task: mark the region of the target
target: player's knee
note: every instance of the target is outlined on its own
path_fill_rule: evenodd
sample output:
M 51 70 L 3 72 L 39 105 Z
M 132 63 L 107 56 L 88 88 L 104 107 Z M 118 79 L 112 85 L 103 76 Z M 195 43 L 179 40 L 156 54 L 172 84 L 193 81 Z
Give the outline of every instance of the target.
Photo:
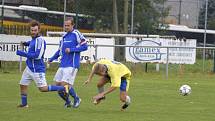
M 101 83 L 97 83 L 97 87 L 99 88 L 103 86 Z
M 58 94 L 64 94 L 64 92 L 62 91 L 58 91 Z
M 123 102 L 127 101 L 126 100 L 126 96 L 124 95 L 120 95 L 120 100 Z
M 40 92 L 47 92 L 48 90 L 48 88 L 44 87 L 39 87 Z
M 60 82 L 56 82 L 55 85 L 60 86 L 61 86 L 61 83 Z

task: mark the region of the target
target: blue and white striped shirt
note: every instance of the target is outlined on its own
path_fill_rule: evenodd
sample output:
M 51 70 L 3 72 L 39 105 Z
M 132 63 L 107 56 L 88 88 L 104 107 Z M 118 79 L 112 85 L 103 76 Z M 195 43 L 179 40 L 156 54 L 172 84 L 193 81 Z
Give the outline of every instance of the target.
M 74 29 L 73 31 L 69 32 L 67 32 L 64 36 L 63 34 L 62 40 L 60 40 L 59 48 L 57 52 L 53 55 L 49 61 L 51 62 L 56 59 L 60 56 L 61 56 L 60 68 L 61 67 L 70 67 L 79 68 L 80 66 L 80 52 L 87 50 L 88 46 L 85 38 L 78 30 Z M 70 48 L 70 52 L 69 54 L 65 52 L 66 48 Z
M 20 50 L 18 55 L 22 56 L 27 58 L 26 63 L 26 64 L 28 67 L 32 72 L 38 72 L 36 73 L 44 72 L 45 74 L 45 68 L 46 70 L 44 62 L 43 58 L 44 60 L 44 55 L 46 47 L 46 43 L 43 37 L 42 36 L 38 36 L 34 38 L 32 38 L 32 40 L 25 43 L 23 44 L 26 46 L 28 46 L 28 50 L 27 52 L 21 51 Z

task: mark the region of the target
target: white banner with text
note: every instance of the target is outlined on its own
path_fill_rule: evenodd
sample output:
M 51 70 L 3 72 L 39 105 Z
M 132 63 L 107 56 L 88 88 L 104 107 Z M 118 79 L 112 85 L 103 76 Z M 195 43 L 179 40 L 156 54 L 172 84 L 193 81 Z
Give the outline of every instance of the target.
M 17 43 L 20 43 L 22 41 L 27 41 L 31 40 L 31 37 L 27 36 L 23 36 L 9 35 L 0 34 L 0 60 L 7 61 L 19 61 L 20 59 L 20 57 L 16 55 L 16 50 L 20 48 L 20 45 Z M 97 54 L 95 51 L 95 47 L 93 46 L 89 46 L 87 51 L 81 52 L 81 62 L 85 62 L 87 61 L 94 62 L 97 55 L 97 59 L 104 58 L 110 59 L 113 60 L 114 58 L 114 48 L 112 47 L 97 47 Z M 44 37 L 46 41 L 47 45 L 46 50 L 44 57 L 45 61 L 53 55 L 58 50 L 60 37 Z M 89 45 L 90 44 L 99 44 L 110 45 L 114 45 L 114 39 L 112 38 L 86 38 Z M 24 50 L 27 51 L 27 49 L 25 46 Z M 25 57 L 21 60 L 25 61 Z M 60 61 L 58 60 L 57 60 L 55 61 Z
M 169 57 L 168 61 L 169 63 L 178 64 L 194 64 L 196 59 L 196 49 L 195 49 L 191 47 L 196 47 L 196 40 L 192 39 L 182 40 L 178 40 L 158 38 L 143 38 L 139 40 L 138 40 L 135 38 L 126 37 L 126 45 L 143 46 L 151 46 L 149 47 L 130 47 L 126 48 L 126 61 L 135 62 L 149 62 L 166 63 L 167 61 L 167 48 L 159 48 L 163 46 L 172 47 L 179 47 L 177 48 L 169 48 L 168 59 Z M 187 47 L 185 48 L 180 48 L 182 47 Z

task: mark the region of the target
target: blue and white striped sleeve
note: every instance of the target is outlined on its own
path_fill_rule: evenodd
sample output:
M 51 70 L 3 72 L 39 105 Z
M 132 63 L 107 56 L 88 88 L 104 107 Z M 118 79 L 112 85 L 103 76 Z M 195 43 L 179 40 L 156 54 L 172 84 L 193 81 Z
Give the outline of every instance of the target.
M 77 46 L 74 48 L 69 49 L 72 51 L 70 52 L 79 52 L 84 51 L 88 49 L 88 47 L 86 39 L 83 35 L 84 34 L 81 34 L 78 30 L 75 30 L 74 34 L 75 32 L 77 42 L 79 43 L 78 46 Z
M 63 43 L 62 45 L 63 41 L 61 39 L 59 42 L 59 47 L 57 51 L 55 53 L 49 60 L 51 62 L 56 59 L 61 55 L 62 55 L 62 47 Z
M 28 52 L 27 54 L 27 58 L 37 59 L 41 59 L 43 56 L 45 52 L 46 47 L 46 43 L 44 39 L 42 37 L 38 37 L 37 39 L 36 37 L 35 48 L 35 52 Z
M 86 38 L 82 35 L 84 34 L 80 33 L 77 29 L 75 32 L 77 40 L 80 46 L 81 45 L 86 44 L 87 43 Z

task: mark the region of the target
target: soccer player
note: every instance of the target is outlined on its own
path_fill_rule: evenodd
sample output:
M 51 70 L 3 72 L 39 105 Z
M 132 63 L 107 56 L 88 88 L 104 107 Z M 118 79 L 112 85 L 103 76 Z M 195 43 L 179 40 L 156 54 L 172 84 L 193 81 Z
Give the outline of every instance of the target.
M 73 18 L 67 18 L 64 23 L 66 33 L 67 34 L 63 35 L 61 42 L 60 40 L 59 48 L 54 55 L 50 58 L 48 62 L 49 64 L 54 60 L 61 56 L 61 59 L 59 67 L 55 75 L 54 80 L 56 81 L 56 85 L 62 85 L 60 86 L 69 85 L 69 93 L 74 99 L 73 107 L 76 108 L 80 105 L 81 100 L 77 94 L 74 89 L 74 83 L 77 71 L 80 66 L 80 53 L 88 49 L 87 43 L 85 38 L 78 30 L 73 28 L 74 26 L 74 22 Z M 69 96 L 65 96 L 64 93 L 65 92 L 59 91 L 58 93 L 60 97 L 64 100 L 65 100 L 65 107 L 71 107 L 71 103 L 72 104 L 69 98 Z
M 17 106 L 20 107 L 28 107 L 27 98 L 27 92 L 28 86 L 31 82 L 33 80 L 35 81 L 36 85 L 39 89 L 41 92 L 56 91 L 67 91 L 64 89 L 66 88 L 62 86 L 48 85 L 47 84 L 45 77 L 45 67 L 43 59 L 44 59 L 44 55 L 46 47 L 46 43 L 43 37 L 39 34 L 40 30 L 40 23 L 36 21 L 32 21 L 30 24 L 30 31 L 32 39 L 29 41 L 25 42 L 21 42 L 22 45 L 27 46 L 28 46 L 28 51 L 26 52 L 22 50 L 17 50 L 16 53 L 17 55 L 22 56 L 27 58 L 26 63 L 27 66 L 26 67 L 22 75 L 22 77 L 20 81 L 20 86 L 21 100 L 21 104 Z
M 131 102 L 131 100 L 127 93 L 128 92 L 131 75 L 131 73 L 129 69 L 123 64 L 119 62 L 105 59 L 102 59 L 100 60 L 94 64 L 91 72 L 88 78 L 85 82 L 84 84 L 88 84 L 91 81 L 94 74 L 101 76 L 101 77 L 97 84 L 98 92 L 98 94 L 97 95 L 93 97 L 94 101 L 94 104 L 99 104 L 101 100 L 104 100 L 106 95 L 109 93 L 110 93 L 118 88 L 120 88 L 120 100 L 124 103 L 121 109 L 122 111 L 126 109 L 129 105 Z M 106 90 L 104 90 L 104 85 L 107 83 L 111 83 L 111 87 Z

